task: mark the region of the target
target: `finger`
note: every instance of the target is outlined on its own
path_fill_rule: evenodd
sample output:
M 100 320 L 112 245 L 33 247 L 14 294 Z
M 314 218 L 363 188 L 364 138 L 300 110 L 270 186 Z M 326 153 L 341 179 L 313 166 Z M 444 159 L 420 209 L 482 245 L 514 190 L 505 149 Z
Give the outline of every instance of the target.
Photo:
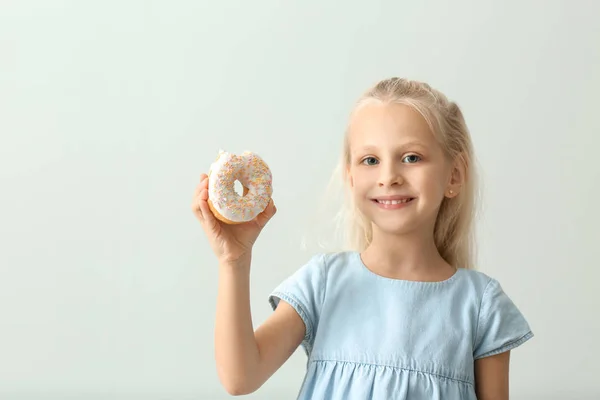
M 200 193 L 196 194 L 195 194 L 192 200 L 191 208 L 194 214 L 196 215 L 200 222 L 203 222 L 203 216 L 200 205 L 201 200 L 200 197 Z M 198 190 L 195 191 L 198 192 Z
M 205 174 L 201 174 L 201 179 L 199 184 L 195 188 L 193 197 L 192 202 L 192 208 L 193 212 L 197 214 L 198 218 L 202 218 L 201 211 L 199 205 L 199 199 L 201 194 L 204 189 L 208 189 L 208 176 Z M 203 198 L 205 201 L 208 198 Z
M 194 195 L 196 197 L 199 195 L 202 190 L 202 189 L 207 188 L 208 180 L 208 176 L 205 174 L 201 174 L 200 181 L 200 182 L 196 187 Z
M 200 194 L 198 201 L 203 221 L 209 229 L 214 229 L 217 223 L 217 221 L 213 214 L 208 205 L 207 198 L 208 200 L 208 194 L 207 190 L 203 190 Z
M 268 204 L 264 211 L 257 216 L 257 221 L 259 225 L 261 228 L 265 226 L 270 219 L 274 216 L 277 211 L 277 209 L 274 203 L 273 199 L 271 199 Z
M 203 191 L 202 189 L 199 195 L 199 199 L 200 198 L 203 200 L 207 201 L 209 197 L 208 189 L 207 188 L 203 188 Z

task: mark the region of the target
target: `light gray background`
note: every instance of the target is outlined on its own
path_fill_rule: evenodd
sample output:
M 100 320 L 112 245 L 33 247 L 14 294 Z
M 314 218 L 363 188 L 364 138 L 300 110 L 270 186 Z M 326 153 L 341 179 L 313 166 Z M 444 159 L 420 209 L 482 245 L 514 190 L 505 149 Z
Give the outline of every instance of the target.
M 257 243 L 252 274 L 252 310 L 257 325 L 271 313 L 266 299 L 271 289 L 308 259 L 317 248 L 300 246 L 337 158 L 346 117 L 356 97 L 376 80 L 393 75 L 428 81 L 461 104 L 471 129 L 485 184 L 484 218 L 480 222 L 481 270 L 496 277 L 528 318 L 537 337 L 513 353 L 511 381 L 513 399 L 600 399 L 599 366 L 598 258 L 599 135 L 600 3 L 595 1 L 273 1 L 1 1 L 0 9 L 0 399 L 228 399 L 217 380 L 213 355 L 213 328 L 217 279 L 215 260 L 189 207 L 193 189 L 220 149 L 236 152 L 249 149 L 261 154 L 271 165 L 278 212 Z M 305 358 L 301 350 L 250 399 L 294 398 L 302 380 Z

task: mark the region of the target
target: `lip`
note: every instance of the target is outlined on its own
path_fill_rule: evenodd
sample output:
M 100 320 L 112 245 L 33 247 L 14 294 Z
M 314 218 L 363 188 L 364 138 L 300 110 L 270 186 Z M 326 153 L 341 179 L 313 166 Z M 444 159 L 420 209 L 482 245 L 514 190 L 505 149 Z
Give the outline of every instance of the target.
M 372 199 L 373 203 L 380 208 L 387 210 L 394 210 L 406 207 L 412 204 L 415 198 L 410 196 L 394 195 L 389 196 L 383 196 L 377 197 Z M 397 201 L 408 200 L 408 201 L 400 203 L 390 204 L 392 203 L 385 204 L 380 201 Z
M 372 200 L 379 201 L 383 200 L 386 201 L 400 200 L 409 199 L 413 199 L 415 198 L 411 196 L 401 195 L 389 195 L 387 196 L 379 196 L 372 198 Z

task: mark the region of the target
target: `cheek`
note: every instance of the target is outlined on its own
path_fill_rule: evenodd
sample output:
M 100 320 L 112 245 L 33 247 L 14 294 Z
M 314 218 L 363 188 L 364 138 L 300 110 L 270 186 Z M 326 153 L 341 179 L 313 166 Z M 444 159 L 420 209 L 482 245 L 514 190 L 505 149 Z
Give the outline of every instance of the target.
M 446 185 L 445 184 L 445 171 L 435 168 L 425 168 L 416 172 L 413 178 L 413 182 L 417 182 L 421 192 L 426 193 L 431 196 L 437 196 L 444 193 Z
M 355 191 L 363 191 L 367 190 L 370 186 L 372 182 L 373 178 L 368 170 L 362 169 L 355 169 L 352 175 L 352 184 Z

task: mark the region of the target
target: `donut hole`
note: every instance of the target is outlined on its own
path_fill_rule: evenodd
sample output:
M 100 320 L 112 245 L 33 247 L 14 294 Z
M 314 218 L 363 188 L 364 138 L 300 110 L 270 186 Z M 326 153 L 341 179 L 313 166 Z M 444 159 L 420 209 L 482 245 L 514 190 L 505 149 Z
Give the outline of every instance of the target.
M 243 186 L 241 182 L 238 180 L 237 179 L 234 183 L 234 190 L 238 195 L 243 196 L 244 196 L 243 190 Z

